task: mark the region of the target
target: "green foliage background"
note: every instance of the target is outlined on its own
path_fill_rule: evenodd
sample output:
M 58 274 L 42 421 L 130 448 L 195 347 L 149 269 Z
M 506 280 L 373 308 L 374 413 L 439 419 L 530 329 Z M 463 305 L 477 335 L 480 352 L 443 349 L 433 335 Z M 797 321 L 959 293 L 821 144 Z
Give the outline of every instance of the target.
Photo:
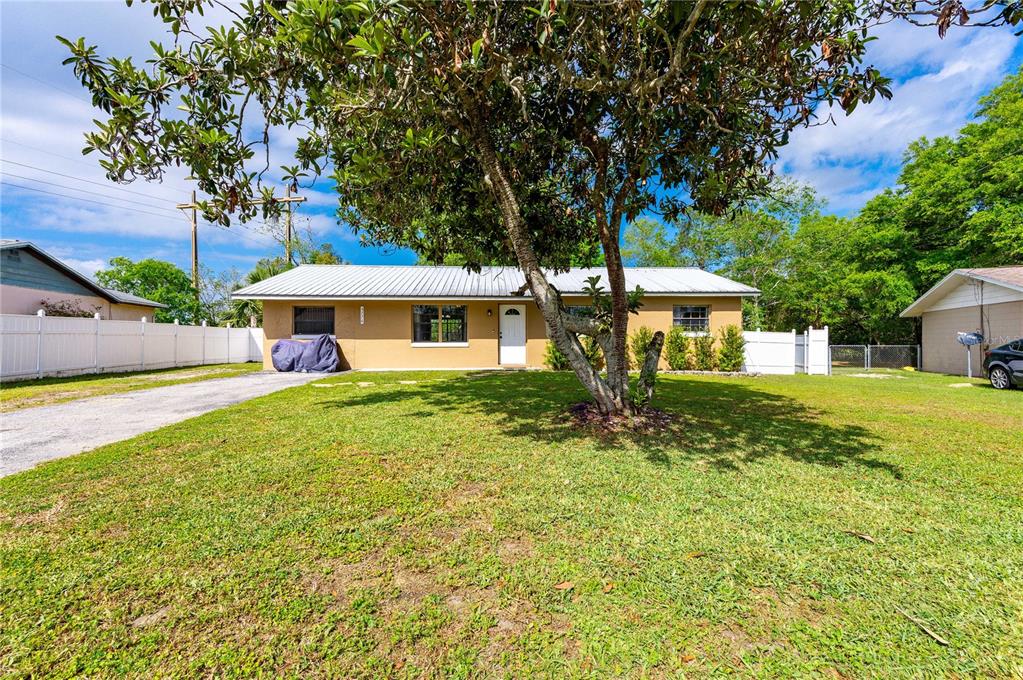
M 769 330 L 829 326 L 834 343 L 893 343 L 917 341 L 914 322 L 897 316 L 916 298 L 955 268 L 1023 264 L 1023 71 L 1014 73 L 979 102 L 975 121 L 963 127 L 957 136 L 917 140 L 908 146 L 897 185 L 872 198 L 857 214 L 848 218 L 825 214 L 825 205 L 810 188 L 787 181 L 776 181 L 771 197 L 739 205 L 729 214 L 719 217 L 696 213 L 668 225 L 644 218 L 631 224 L 625 236 L 625 257 L 631 265 L 704 267 L 761 289 L 763 295 L 744 304 L 744 326 Z

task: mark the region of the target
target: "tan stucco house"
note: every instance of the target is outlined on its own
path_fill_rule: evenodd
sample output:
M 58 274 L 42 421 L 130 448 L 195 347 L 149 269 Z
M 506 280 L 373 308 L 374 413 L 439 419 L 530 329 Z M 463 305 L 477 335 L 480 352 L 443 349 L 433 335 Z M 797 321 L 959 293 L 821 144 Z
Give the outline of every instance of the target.
M 916 317 L 921 318 L 922 369 L 926 371 L 960 375 L 966 375 L 968 364 L 966 347 L 957 341 L 958 333 L 982 333 L 984 342 L 971 348 L 969 361 L 974 375 L 980 375 L 985 350 L 1023 337 L 1023 265 L 989 268 L 955 269 L 900 314 L 903 318 Z
M 0 241 L 0 314 L 36 314 L 45 302 L 53 304 L 65 304 L 85 312 L 98 313 L 102 319 L 138 321 L 144 317 L 153 320 L 154 309 L 166 307 L 163 304 L 125 293 L 103 287 L 29 241 L 6 239 Z
M 234 292 L 233 298 L 262 300 L 264 324 L 264 366 L 271 369 L 270 350 L 279 339 L 302 339 L 325 333 L 335 336 L 346 368 L 371 369 L 542 367 L 547 336 L 542 314 L 529 296 L 520 294 L 524 280 L 520 270 L 508 267 L 487 267 L 475 274 L 460 267 L 423 266 L 304 265 Z M 682 325 L 692 334 L 712 333 L 729 324 L 742 325 L 741 298 L 758 295 L 758 290 L 696 268 L 626 268 L 627 287 L 641 286 L 645 291 L 643 308 L 630 320 L 630 329 L 643 325 L 666 332 L 672 325 Z M 569 305 L 587 306 L 590 299 L 583 294 L 587 276 L 600 276 L 606 281 L 606 269 L 575 269 L 549 278 Z

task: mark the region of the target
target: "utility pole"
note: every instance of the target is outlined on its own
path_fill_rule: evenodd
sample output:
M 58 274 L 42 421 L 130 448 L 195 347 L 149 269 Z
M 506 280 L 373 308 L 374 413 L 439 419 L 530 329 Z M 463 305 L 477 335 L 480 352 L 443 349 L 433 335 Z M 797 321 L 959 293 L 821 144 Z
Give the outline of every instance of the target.
M 191 282 L 198 298 L 199 280 L 198 251 L 197 218 L 197 210 L 196 193 L 193 189 L 191 197 L 191 202 L 187 204 L 178 204 L 176 207 L 183 210 L 190 210 L 191 234 Z
M 292 249 L 291 245 L 292 237 L 292 211 L 290 203 L 291 195 L 291 185 L 287 184 L 285 191 L 285 195 L 286 207 L 285 223 L 286 227 L 285 234 L 285 249 L 286 261 L 289 265 L 293 264 L 292 259 Z
M 191 233 L 192 283 L 198 298 L 199 278 L 197 216 L 198 205 L 196 199 L 196 192 L 192 190 L 191 203 L 176 204 L 177 209 L 190 210 Z M 285 225 L 285 253 L 287 262 L 292 265 L 292 215 L 291 204 L 305 202 L 307 197 L 291 195 L 291 185 L 286 186 L 284 198 L 272 198 L 272 202 L 286 204 Z M 264 199 L 258 199 L 250 202 L 255 205 L 260 205 L 264 203 Z
M 286 211 L 284 216 L 285 220 L 285 257 L 289 265 L 293 263 L 292 252 L 292 211 L 291 204 L 305 202 L 308 198 L 300 196 L 292 196 L 292 191 L 290 183 L 285 189 L 285 196 L 282 198 L 274 198 L 270 200 L 274 203 L 285 203 Z M 260 205 L 266 202 L 262 199 L 258 199 L 250 202 L 255 205 Z

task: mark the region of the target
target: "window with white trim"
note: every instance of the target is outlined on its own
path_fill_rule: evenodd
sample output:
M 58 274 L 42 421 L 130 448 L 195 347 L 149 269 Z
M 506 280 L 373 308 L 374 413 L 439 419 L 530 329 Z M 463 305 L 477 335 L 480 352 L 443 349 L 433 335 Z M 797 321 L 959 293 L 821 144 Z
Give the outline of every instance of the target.
M 710 310 L 709 306 L 685 305 L 673 305 L 673 325 L 683 327 L 687 332 L 702 333 L 709 332 L 709 320 Z
M 412 343 L 467 343 L 467 305 L 412 305 Z
M 293 334 L 297 336 L 329 334 L 334 334 L 334 307 L 316 306 L 295 306 L 293 310 Z

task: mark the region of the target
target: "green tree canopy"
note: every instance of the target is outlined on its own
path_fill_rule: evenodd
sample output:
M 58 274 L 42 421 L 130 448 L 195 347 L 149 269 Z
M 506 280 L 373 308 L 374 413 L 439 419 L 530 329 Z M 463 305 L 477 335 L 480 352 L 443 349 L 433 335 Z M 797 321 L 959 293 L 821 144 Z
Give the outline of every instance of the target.
M 96 272 L 96 279 L 101 285 L 167 305 L 167 309 L 157 309 L 154 313 L 154 320 L 158 322 L 172 322 L 176 319 L 185 324 L 198 324 L 201 320 L 201 312 L 195 289 L 192 285 L 189 275 L 171 263 L 154 259 L 145 259 L 135 262 L 125 257 L 114 257 L 109 262 L 110 268 Z
M 955 267 L 996 266 L 1023 262 L 1023 74 L 1022 70 L 1009 77 L 979 102 L 976 121 L 964 126 L 956 137 L 923 138 L 909 145 L 897 187 L 873 199 L 862 212 L 861 219 L 885 231 L 904 230 L 902 257 L 915 253 L 912 277 L 918 291 L 925 290 Z
M 960 13 L 946 10 L 947 0 L 896 2 L 890 0 L 588 3 L 543 1 L 519 4 L 297 0 L 286 4 L 246 2 L 231 25 L 199 35 L 187 29 L 189 15 L 203 5 L 199 0 L 159 0 L 154 3 L 175 36 L 172 45 L 153 44 L 155 56 L 144 70 L 128 60 L 104 59 L 82 39 L 67 41 L 76 74 L 108 116 L 87 137 L 87 150 L 98 150 L 110 178 L 159 177 L 168 165 L 185 164 L 211 199 L 203 205 L 208 217 L 229 225 L 231 212 L 248 219 L 258 212 L 252 198 L 271 194 L 248 164 L 256 154 L 246 132 L 246 111 L 253 111 L 263 124 L 301 128 L 296 167 L 286 168 L 286 176 L 329 173 L 340 195 L 339 214 L 371 244 L 406 245 L 438 262 L 451 252 L 461 253 L 470 267 L 493 261 L 516 262 L 556 344 L 604 412 L 631 413 L 625 343 L 633 296 L 626 289 L 619 243 L 621 225 L 654 208 L 671 220 L 691 207 L 713 213 L 766 188 L 770 163 L 793 129 L 812 121 L 817 106 L 835 103 L 850 112 L 861 102 L 889 94 L 887 78 L 862 62 L 871 25 L 902 14 L 945 30 Z M 606 325 L 567 312 L 544 271 L 569 266 L 580 245 L 596 241 L 604 250 L 612 312 Z M 591 368 L 578 334 L 596 336 L 608 361 L 606 378 Z M 974 13 L 976 22 L 1015 22 L 1020 18 L 1015 6 L 994 5 Z

